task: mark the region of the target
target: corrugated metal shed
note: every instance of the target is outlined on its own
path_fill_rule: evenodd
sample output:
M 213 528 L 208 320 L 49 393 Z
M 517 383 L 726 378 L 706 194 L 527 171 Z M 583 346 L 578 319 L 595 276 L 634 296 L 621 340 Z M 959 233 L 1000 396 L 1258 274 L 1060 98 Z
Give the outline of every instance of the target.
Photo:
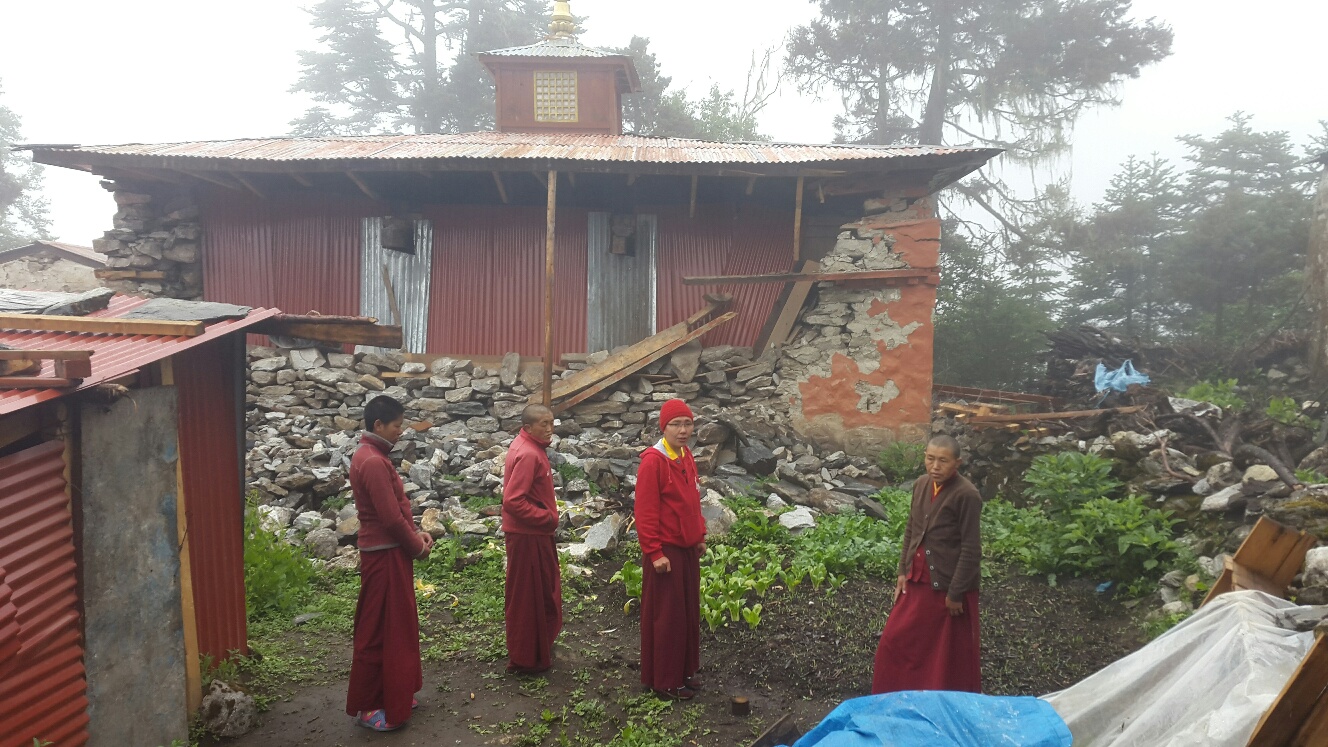
M 85 389 L 132 372 L 141 367 L 244 329 L 278 314 L 280 309 L 254 309 L 245 319 L 220 321 L 208 325 L 204 333 L 195 337 L 91 334 L 0 329 L 0 343 L 23 349 L 72 350 L 92 349 L 92 376 L 83 380 L 77 390 Z M 0 414 L 12 412 L 77 391 L 72 389 L 0 389 Z M 118 295 L 113 299 L 109 308 L 88 316 L 101 318 L 115 318 L 144 303 L 146 299 Z M 42 375 L 51 375 L 52 362 L 44 361 Z
M 86 743 L 88 720 L 71 507 L 64 476 L 64 442 L 52 441 L 0 458 L 0 567 L 16 613 L 21 650 L 7 657 L 0 657 L 0 741 L 5 747 L 34 744 L 34 740 L 77 747 Z
M 476 132 L 457 134 L 384 135 L 352 137 L 303 138 L 277 138 L 147 144 L 72 146 L 34 146 L 34 158 L 40 162 L 67 165 L 79 162 L 78 156 L 153 157 L 163 159 L 207 159 L 231 162 L 239 168 L 259 162 L 438 160 L 448 159 L 613 162 L 644 164 L 712 164 L 753 165 L 873 162 L 928 156 L 951 156 L 958 162 L 983 162 L 1002 152 L 996 149 L 928 146 L 882 146 L 847 144 L 801 144 L 754 142 L 716 142 L 677 138 L 661 138 L 632 135 Z

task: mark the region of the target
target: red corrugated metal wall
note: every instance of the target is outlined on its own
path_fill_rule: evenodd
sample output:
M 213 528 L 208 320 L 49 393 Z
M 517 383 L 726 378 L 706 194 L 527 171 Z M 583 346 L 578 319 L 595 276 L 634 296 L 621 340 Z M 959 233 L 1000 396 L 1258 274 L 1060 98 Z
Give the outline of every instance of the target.
M 189 545 L 192 586 L 200 654 L 222 661 L 234 650 L 247 655 L 247 637 L 243 553 L 243 517 L 244 497 L 239 461 L 239 414 L 237 410 L 235 375 L 241 363 L 232 336 L 181 353 L 172 358 L 178 396 L 179 443 Z
M 543 356 L 543 338 L 546 212 L 543 208 L 446 206 L 434 208 L 425 215 L 434 223 L 434 248 L 428 349 L 433 352 L 466 355 L 502 355 L 512 351 L 528 356 Z M 555 288 L 555 348 L 558 354 L 584 351 L 586 343 L 586 278 L 587 212 L 583 210 L 560 210 L 557 214 Z
M 85 674 L 83 664 L 72 515 L 64 477 L 64 443 L 56 440 L 0 459 L 0 564 L 18 625 L 19 651 L 5 657 L 2 652 L 13 648 L 0 644 L 0 747 L 31 747 L 35 738 L 64 747 L 86 744 L 88 723 Z
M 743 206 L 736 211 L 728 205 L 699 205 L 694 219 L 688 217 L 687 208 L 659 210 L 657 277 L 658 328 L 663 329 L 680 322 L 704 306 L 706 293 L 727 293 L 733 295 L 738 318 L 702 338 L 706 346 L 729 344 L 746 346 L 754 344 L 783 286 L 776 283 L 722 286 L 685 286 L 680 280 L 687 276 L 756 274 L 788 271 L 792 266 L 793 217 L 791 213 L 778 212 L 754 206 Z

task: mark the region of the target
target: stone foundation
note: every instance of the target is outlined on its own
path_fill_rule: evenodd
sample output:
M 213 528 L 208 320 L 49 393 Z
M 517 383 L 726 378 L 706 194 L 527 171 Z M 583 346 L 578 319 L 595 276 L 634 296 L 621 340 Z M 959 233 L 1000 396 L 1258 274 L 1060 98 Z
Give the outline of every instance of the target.
M 147 297 L 167 297 L 199 301 L 204 296 L 201 255 L 201 226 L 198 206 L 188 189 L 166 185 L 137 184 L 118 181 L 102 183 L 113 194 L 118 208 L 114 218 L 114 228 L 93 242 L 94 249 L 108 256 L 108 269 L 127 273 L 123 278 L 105 280 L 104 285 L 118 292 Z M 162 277 L 138 274 L 161 272 Z

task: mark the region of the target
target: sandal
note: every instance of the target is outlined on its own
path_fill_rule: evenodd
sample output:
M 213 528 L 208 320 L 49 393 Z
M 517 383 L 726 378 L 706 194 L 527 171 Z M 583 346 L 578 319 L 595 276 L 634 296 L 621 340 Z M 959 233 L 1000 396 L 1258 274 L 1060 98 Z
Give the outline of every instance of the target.
M 654 694 L 662 699 L 678 701 L 688 701 L 696 697 L 696 690 L 685 685 L 683 687 L 665 690 L 653 689 Z
M 420 705 L 418 699 L 413 697 L 411 706 L 412 710 L 418 709 Z
M 393 725 L 388 723 L 386 717 L 384 710 L 380 709 L 366 713 L 361 712 L 355 719 L 355 724 L 377 732 L 388 732 L 400 729 L 405 724 L 399 724 Z

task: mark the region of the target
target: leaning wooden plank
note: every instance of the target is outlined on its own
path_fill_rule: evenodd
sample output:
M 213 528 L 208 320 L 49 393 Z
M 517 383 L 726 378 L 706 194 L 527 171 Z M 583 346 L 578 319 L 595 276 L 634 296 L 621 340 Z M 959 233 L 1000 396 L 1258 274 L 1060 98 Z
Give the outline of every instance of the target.
M 191 337 L 201 335 L 206 328 L 203 322 L 176 322 L 112 318 L 13 314 L 0 314 L 0 329 L 18 330 L 49 331 L 82 334 L 142 335 Z
M 683 337 L 674 341 L 647 357 L 617 371 L 562 402 L 555 399 L 554 411 L 560 412 L 568 409 L 624 379 L 652 362 L 670 354 L 687 343 L 730 321 L 737 316 L 736 312 L 728 312 L 689 332 Z
M 1266 517 L 1261 517 L 1234 555 L 1234 559 L 1237 564 L 1267 578 L 1273 583 L 1285 588 L 1300 570 L 1305 554 L 1315 543 L 1315 537 L 1304 532 L 1292 529 Z
M 803 735 L 797 726 L 792 714 L 786 714 L 758 736 L 749 747 L 775 747 L 781 744 L 791 744 Z
M 98 269 L 94 271 L 94 276 L 100 279 L 109 280 L 160 280 L 165 278 L 165 272 L 158 270 L 132 270 L 110 269 Z
M 9 388 L 13 389 L 36 388 L 64 388 L 71 387 L 76 383 L 76 379 L 32 376 L 20 376 L 18 377 L 0 377 L 0 389 Z
M 89 360 L 93 354 L 93 350 L 52 350 L 30 349 L 12 349 L 6 350 L 0 349 L 0 360 Z
M 683 285 L 715 285 L 756 284 L 794 282 L 836 282 L 874 280 L 897 280 L 906 281 L 912 277 L 923 281 L 931 279 L 939 280 L 938 270 L 934 268 L 914 268 L 916 269 L 837 272 L 811 272 L 721 276 L 701 276 L 683 277 Z
M 301 320 L 271 318 L 258 323 L 249 330 L 257 334 L 262 334 L 295 337 L 335 344 L 347 344 L 399 349 L 402 345 L 402 328 L 398 326 L 379 325 L 363 323 L 307 323 Z
M 758 357 L 772 347 L 779 347 L 786 343 L 814 285 L 810 280 L 786 283 L 753 348 Z M 819 269 L 819 263 L 807 259 L 796 270 L 797 274 L 816 273 Z
M 1305 720 L 1296 736 L 1291 743 L 1291 747 L 1320 747 L 1328 743 L 1328 694 L 1319 698 L 1309 717 Z
M 969 422 L 978 423 L 1017 423 L 1034 422 L 1048 420 L 1063 420 L 1088 418 L 1106 414 L 1128 414 L 1142 411 L 1145 406 L 1139 405 L 1126 407 L 1076 411 L 1040 413 L 998 414 L 971 417 Z
M 53 362 L 53 373 L 56 378 L 82 379 L 92 377 L 92 359 L 58 359 Z
M 933 393 L 943 395 L 969 398 L 984 399 L 1027 404 L 1039 404 L 1051 407 L 1057 406 L 1061 401 L 1053 397 L 1024 393 L 945 385 L 933 385 Z
M 1328 637 L 1320 637 L 1315 642 L 1306 656 L 1281 691 L 1278 697 L 1264 714 L 1247 743 L 1247 747 L 1288 747 L 1318 704 L 1325 696 L 1324 692 L 1328 685 Z

